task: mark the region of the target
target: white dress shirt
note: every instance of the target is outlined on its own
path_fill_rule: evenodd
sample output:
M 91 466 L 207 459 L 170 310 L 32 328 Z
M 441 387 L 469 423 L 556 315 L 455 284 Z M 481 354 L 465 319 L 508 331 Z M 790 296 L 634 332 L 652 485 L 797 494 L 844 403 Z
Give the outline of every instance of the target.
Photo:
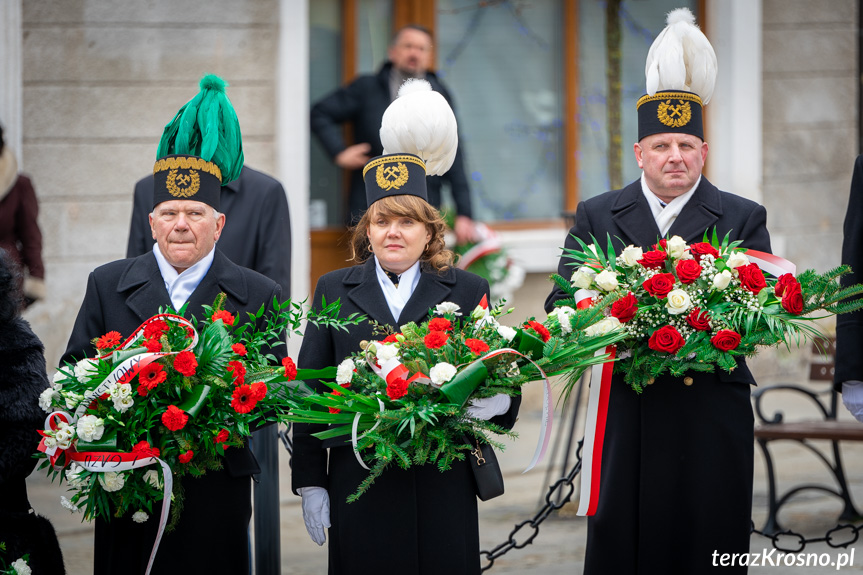
M 660 200 L 648 187 L 644 173 L 642 173 L 641 180 L 642 191 L 647 200 L 662 236 L 666 236 L 670 228 L 684 207 L 692 197 L 701 180 L 700 175 L 693 187 L 684 194 L 675 198 L 670 202 L 666 203 Z
M 177 272 L 172 265 L 168 263 L 159 248 L 158 243 L 154 243 L 153 250 L 161 275 L 175 311 L 179 311 L 208 272 L 214 260 L 215 247 L 201 260 L 181 273 Z
M 420 278 L 420 264 L 418 260 L 414 265 L 399 276 L 399 284 L 397 288 L 386 274 L 379 261 L 374 255 L 377 278 L 385 296 L 386 301 L 394 319 L 398 321 L 401 313 L 417 286 Z

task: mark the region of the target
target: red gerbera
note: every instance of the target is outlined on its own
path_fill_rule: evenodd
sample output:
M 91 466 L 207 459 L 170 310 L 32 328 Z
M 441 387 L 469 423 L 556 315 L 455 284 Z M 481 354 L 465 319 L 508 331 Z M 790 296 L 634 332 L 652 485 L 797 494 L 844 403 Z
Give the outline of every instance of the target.
M 235 385 L 241 385 L 245 382 L 244 378 L 246 373 L 246 369 L 240 361 L 235 360 L 229 362 L 226 368 L 233 376 Z
M 441 347 L 446 344 L 449 336 L 446 332 L 440 331 L 432 331 L 424 337 L 424 343 L 427 348 L 432 349 L 436 349 Z
M 231 346 L 233 352 L 238 355 L 243 356 L 247 355 L 247 351 L 244 345 L 239 343 L 236 343 Z
M 295 364 L 290 357 L 285 357 L 282 361 L 285 371 L 284 375 L 289 381 L 293 381 L 296 377 L 297 373 L 297 369 Z
M 106 349 L 111 348 L 117 346 L 120 342 L 121 338 L 121 334 L 116 331 L 109 331 L 98 339 L 96 345 L 97 349 Z
M 181 374 L 188 377 L 195 375 L 198 363 L 194 355 L 191 351 L 182 351 L 176 355 L 172 366 Z
M 184 453 L 179 455 L 178 458 L 180 462 L 181 463 L 185 464 L 189 462 L 193 457 L 194 455 L 194 451 L 192 450 L 188 450 Z
M 148 352 L 154 353 L 158 352 L 162 350 L 162 345 L 159 339 L 146 339 L 143 343 L 144 347 L 148 350 Z
M 408 386 L 407 380 L 403 378 L 397 378 L 387 384 L 386 392 L 389 398 L 393 400 L 396 400 L 406 395 Z
M 229 434 L 228 430 L 223 428 L 218 433 L 213 439 L 213 443 L 216 444 L 223 443 L 229 439 Z
M 485 342 L 479 339 L 471 338 L 466 338 L 465 343 L 474 354 L 480 354 L 485 352 L 490 349 L 489 345 Z
M 529 320 L 525 325 L 525 327 L 530 328 L 538 334 L 540 338 L 543 342 L 547 342 L 550 338 L 550 333 L 547 328 L 540 323 L 533 320 Z
M 188 421 L 189 417 L 185 412 L 174 405 L 170 405 L 164 413 L 161 418 L 162 423 L 171 431 L 177 431 L 183 428 Z
M 154 339 L 158 340 L 164 333 L 168 331 L 169 327 L 168 323 L 163 320 L 156 320 L 148 323 L 144 328 L 144 339 Z
M 164 370 L 161 364 L 153 362 L 141 369 L 138 374 L 139 382 L 144 385 L 145 385 L 148 391 L 154 389 L 159 384 L 165 381 L 167 377 L 167 374 Z
M 153 447 L 146 441 L 140 441 L 132 448 L 132 452 L 142 458 L 147 457 L 158 457 L 160 454 L 160 449 Z
M 249 413 L 255 406 L 257 402 L 251 386 L 247 384 L 243 384 L 236 387 L 233 392 L 231 406 L 239 413 Z
M 256 382 L 251 384 L 252 393 L 256 402 L 261 400 L 267 395 L 268 389 L 264 382 Z
M 225 310 L 221 310 L 214 313 L 211 318 L 213 322 L 215 322 L 221 319 L 226 326 L 232 326 L 234 323 L 234 316 L 229 312 Z
M 429 331 L 452 331 L 452 323 L 447 319 L 438 317 L 433 319 L 429 321 L 428 326 Z

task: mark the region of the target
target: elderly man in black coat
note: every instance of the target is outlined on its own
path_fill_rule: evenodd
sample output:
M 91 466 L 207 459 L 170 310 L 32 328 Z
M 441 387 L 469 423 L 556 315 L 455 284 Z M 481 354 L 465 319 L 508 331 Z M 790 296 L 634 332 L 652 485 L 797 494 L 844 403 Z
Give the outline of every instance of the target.
M 425 78 L 435 91 L 441 93 L 453 109 L 452 97 L 437 76 L 430 70 L 432 50 L 432 34 L 422 26 L 408 25 L 396 32 L 388 51 L 388 60 L 375 75 L 363 75 L 321 99 L 311 108 L 311 129 L 338 167 L 350 170 L 349 218 L 351 224 L 356 223 L 366 206 L 362 169 L 371 158 L 384 154 L 379 132 L 384 111 L 396 97 L 401 83 L 410 78 Z M 427 188 L 429 203 L 439 208 L 441 204 L 441 189 L 444 179 L 449 183 L 457 214 L 454 230 L 460 242 L 470 240 L 474 232 L 469 184 L 466 177 L 462 150 L 458 149 L 452 168 L 442 176 L 428 176 Z M 346 145 L 342 126 L 345 122 L 352 125 L 355 144 Z

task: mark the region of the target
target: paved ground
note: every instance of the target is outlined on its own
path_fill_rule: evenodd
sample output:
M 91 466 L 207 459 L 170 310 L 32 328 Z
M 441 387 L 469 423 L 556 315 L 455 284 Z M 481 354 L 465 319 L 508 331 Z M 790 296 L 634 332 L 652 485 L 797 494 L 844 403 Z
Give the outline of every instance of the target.
M 526 410 L 516 427 L 522 437 L 499 456 L 505 473 L 507 493 L 500 498 L 480 504 L 481 542 L 485 550 L 505 541 L 515 524 L 535 515 L 547 485 L 545 478 L 547 467 L 537 468 L 524 475 L 520 473 L 529 460 L 536 444 L 538 417 L 536 411 Z M 569 575 L 582 572 L 587 521 L 574 515 L 571 505 L 562 511 L 544 522 L 532 544 L 511 551 L 496 562 L 490 573 L 494 575 L 534 572 L 545 575 Z M 59 497 L 65 492 L 35 472 L 29 481 L 31 501 L 38 512 L 51 518 L 59 534 L 68 571 L 71 575 L 92 573 L 92 527 L 80 522 L 80 516 L 70 514 L 59 506 Z M 305 531 L 298 498 L 290 494 L 287 458 L 281 457 L 281 541 L 283 574 L 314 575 L 326 573 L 326 548 L 313 545 Z M 834 525 L 841 509 L 837 501 L 819 493 L 807 493 L 785 508 L 779 518 L 784 525 L 809 537 L 822 535 Z M 795 445 L 779 445 L 774 452 L 782 485 L 829 481 L 828 474 L 812 454 Z M 863 507 L 863 445 L 846 444 L 843 448 L 847 474 L 855 497 Z M 754 507 L 754 519 L 760 528 L 766 514 L 766 486 L 763 460 L 756 449 Z M 835 566 L 802 567 L 778 565 L 750 568 L 751 575 L 770 574 L 812 575 L 837 571 Z M 848 549 L 854 549 L 854 563 L 839 572 L 863 574 L 863 544 L 859 541 Z M 837 561 L 839 551 L 819 543 L 807 546 L 805 553 L 828 554 L 818 558 L 826 562 Z M 770 553 L 772 547 L 769 539 L 753 535 L 751 551 Z M 793 402 L 781 400 L 779 404 L 791 418 L 804 411 L 803 406 Z M 516 540 L 523 541 L 532 533 L 528 528 Z M 565 431 L 564 423 L 559 421 L 555 431 Z M 776 562 L 779 552 L 774 552 L 770 559 Z

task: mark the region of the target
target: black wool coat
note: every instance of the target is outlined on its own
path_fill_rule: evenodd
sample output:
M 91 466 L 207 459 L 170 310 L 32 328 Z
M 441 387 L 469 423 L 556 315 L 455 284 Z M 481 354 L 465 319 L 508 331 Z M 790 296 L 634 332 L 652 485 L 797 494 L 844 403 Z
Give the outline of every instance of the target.
M 393 65 L 388 62 L 374 75 L 363 75 L 321 99 L 311 109 L 311 129 L 329 155 L 334 158 L 348 146 L 344 138 L 342 124 L 348 123 L 353 126 L 354 143 L 367 143 L 371 146 L 370 157 L 382 156 L 383 150 L 379 134 L 383 114 L 392 101 L 390 94 L 390 75 Z M 457 214 L 472 217 L 472 210 L 469 185 L 465 174 L 464 155 L 460 146 L 450 170 L 442 176 L 431 176 L 427 178 L 428 202 L 437 207 L 441 205 L 441 189 L 443 181 L 449 182 Z M 367 207 L 362 170 L 358 169 L 350 172 L 350 185 L 349 214 L 357 220 Z M 435 92 L 439 92 L 454 109 L 452 97 L 435 73 L 427 72 L 426 77 Z
M 454 575 L 480 573 L 478 520 L 474 480 L 468 463 L 456 461 L 450 471 L 442 473 L 430 465 L 403 470 L 394 467 L 384 472 L 358 501 L 348 504 L 345 500 L 368 474 L 357 462 L 349 443 L 328 440 L 325 444 L 310 435 L 326 428 L 319 425 L 295 425 L 292 476 L 293 489 L 309 486 L 327 487 L 330 497 L 329 574 L 396 573 L 403 575 L 447 574 Z M 312 305 L 341 300 L 341 315 L 360 313 L 382 324 L 396 326 L 427 320 L 429 309 L 445 301 L 457 303 L 465 314 L 470 313 L 489 290 L 487 280 L 455 268 L 441 275 L 424 268 L 418 284 L 397 323 L 392 316 L 376 276 L 374 258 L 364 264 L 331 272 L 319 279 Z M 344 331 L 307 327 L 299 356 L 299 367 L 319 368 L 338 364 L 358 349 L 360 341 L 377 339 L 370 324 L 366 323 Z M 514 399 L 511 410 L 494 421 L 510 428 L 514 423 L 520 401 Z
M 852 272 L 841 279 L 843 286 L 863 283 L 863 155 L 856 158 L 843 230 L 842 264 L 851 266 Z M 848 381 L 863 381 L 863 314 L 863 310 L 837 316 L 836 327 L 836 348 L 834 381 L 836 390 L 841 391 L 842 383 Z
M 249 561 L 247 532 L 251 513 L 250 475 L 261 471 L 250 450 L 230 448 L 225 453 L 225 469 L 209 472 L 202 478 L 183 477 L 182 481 L 185 497 L 183 513 L 175 531 L 167 534 L 162 539 L 152 573 L 246 573 Z M 97 268 L 89 276 L 87 290 L 61 364 L 97 355 L 89 340 L 114 329 L 127 338 L 143 321 L 171 304 L 153 252 L 135 258 L 116 261 Z M 190 297 L 186 317 L 205 318 L 202 305 L 211 305 L 221 291 L 228 296 L 224 307 L 240 321 L 246 320 L 248 312 L 255 313 L 263 303 L 269 311 L 274 298 L 281 299 L 281 290 L 275 282 L 253 271 L 236 265 L 217 249 L 212 266 Z M 159 515 L 157 511 L 146 523 L 136 524 L 128 517 L 96 521 L 95 550 L 95 571 L 97 575 L 144 573 L 155 538 Z M 284 346 L 273 351 L 278 356 L 284 356 Z M 219 553 L 209 551 L 217 539 Z
M 9 564 L 26 554 L 30 555 L 29 565 L 35 575 L 54 575 L 64 573 L 63 557 L 53 528 L 48 520 L 31 512 L 27 494 L 25 480 L 35 467 L 36 460 L 32 457 L 41 438 L 36 430 L 43 427 L 46 415 L 39 407 L 39 396 L 48 386 L 43 346 L 26 321 L 18 317 L 0 326 L 0 540 L 6 543 L 5 558 Z
M 238 179 L 221 187 L 219 211 L 225 214 L 225 225 L 217 245 L 220 251 L 237 265 L 251 269 L 271 279 L 281 286 L 284 295 L 289 296 L 291 281 L 291 238 L 290 215 L 285 191 L 279 181 L 263 173 L 244 166 Z M 126 257 L 130 259 L 151 251 L 154 243 L 148 217 L 153 208 L 154 177 L 150 175 L 138 181 L 135 186 L 132 215 Z
M 660 377 L 639 396 L 626 385 L 621 375 L 613 376 L 602 462 L 600 497 L 596 515 L 589 518 L 585 573 L 589 575 L 687 575 L 711 571 L 714 551 L 721 553 L 746 553 L 749 548 L 753 462 L 753 420 L 748 385 L 756 383 L 743 360 L 732 373 L 690 374 L 695 382 L 687 387 L 681 378 Z M 660 235 L 639 180 L 620 190 L 612 191 L 579 203 L 575 224 L 565 242 L 567 248 L 580 249 L 573 235 L 590 244 L 592 235 L 603 250 L 609 233 L 618 254 L 628 243 L 649 250 Z M 716 228 L 720 238 L 730 231 L 730 240 L 743 240 L 742 247 L 767 252 L 771 251 L 764 207 L 746 199 L 721 191 L 704 178 L 669 230 L 668 237 L 679 235 L 688 243 L 701 241 L 705 230 Z M 568 279 L 575 269 L 565 255 L 559 262 L 559 274 Z M 556 287 L 545 302 L 548 312 L 564 293 Z M 746 567 L 724 572 L 745 573 Z

